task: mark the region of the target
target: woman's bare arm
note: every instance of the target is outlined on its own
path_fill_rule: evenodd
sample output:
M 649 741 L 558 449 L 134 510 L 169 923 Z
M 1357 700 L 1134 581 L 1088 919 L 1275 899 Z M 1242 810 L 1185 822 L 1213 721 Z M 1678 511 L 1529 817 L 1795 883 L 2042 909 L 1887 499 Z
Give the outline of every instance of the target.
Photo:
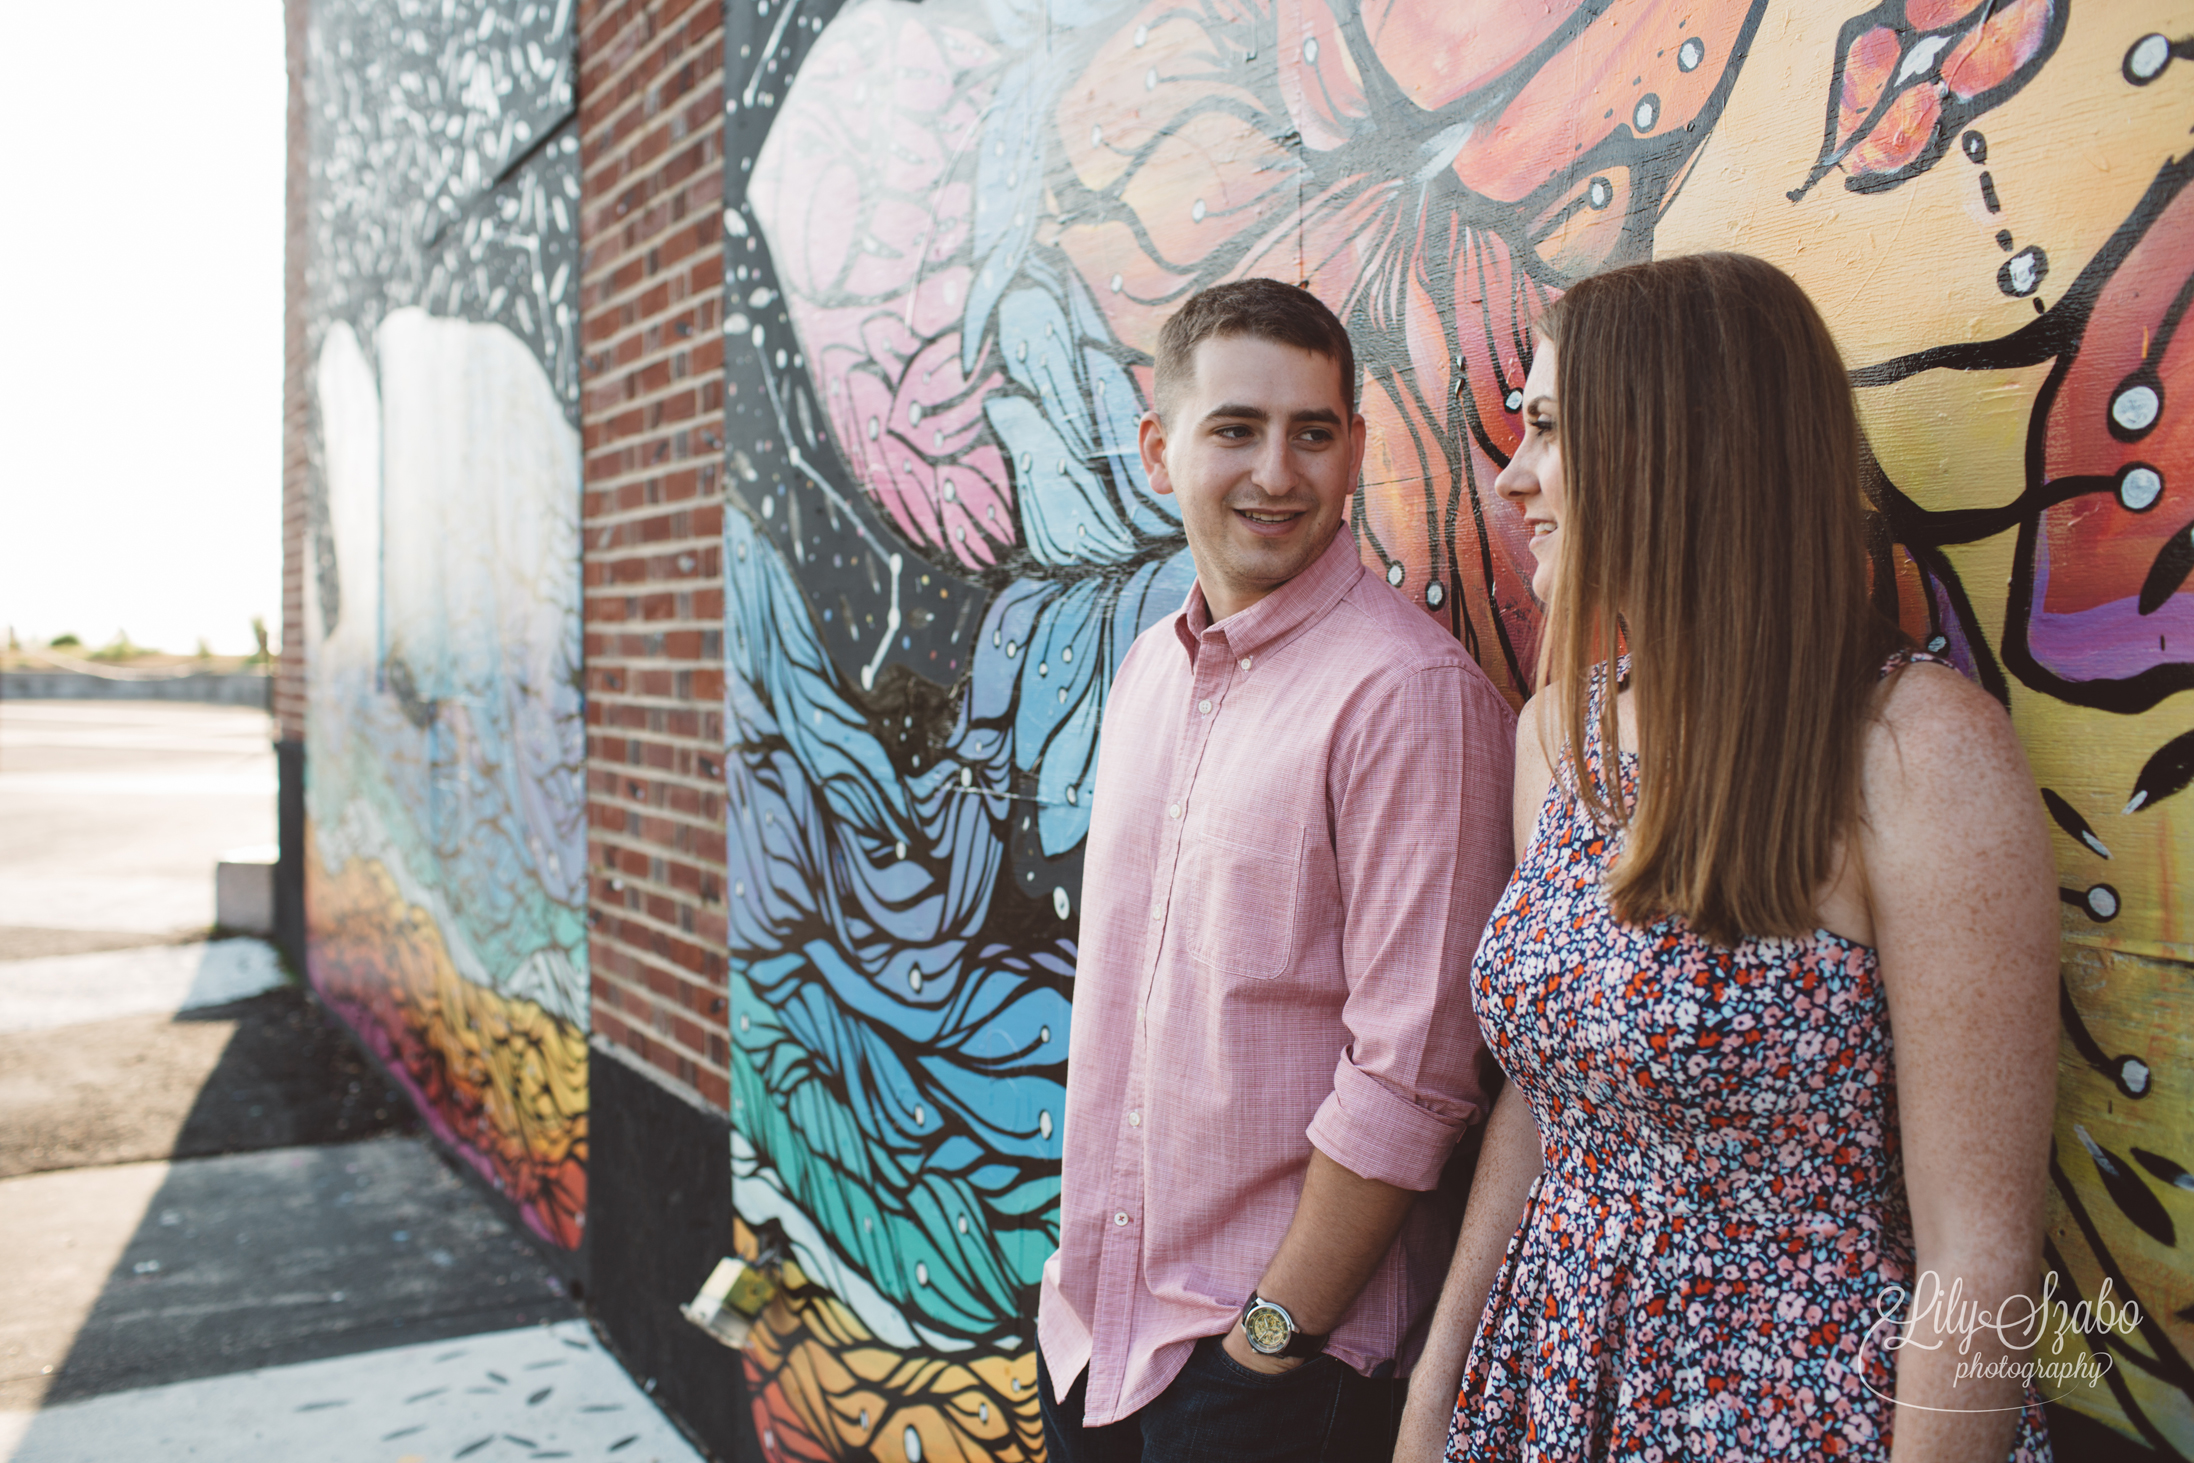
M 1490 1290 L 1543 1159 L 1540 1136 L 1527 1102 L 1511 1083 L 1497 1097 L 1472 1179 L 1461 1234 L 1422 1354 L 1413 1369 L 1395 1457 L 1397 1463 L 1435 1463 L 1442 1455 L 1461 1377 Z M 1518 863 L 1527 851 L 1552 778 L 1539 730 L 1542 697 L 1528 702 L 1518 718 L 1512 829 Z
M 1462 1374 L 1493 1281 L 1542 1163 L 1540 1136 L 1528 1105 L 1512 1083 L 1497 1098 L 1472 1181 L 1461 1234 L 1422 1354 L 1413 1368 L 1395 1456 L 1396 1463 L 1436 1463 L 1442 1456 Z
M 1992 1314 L 2038 1295 L 2047 1161 L 2056 1087 L 2059 912 L 2044 814 L 2022 751 L 2001 707 L 1950 671 L 1919 664 L 1893 682 L 1864 754 L 1863 866 L 1878 955 L 1889 1002 L 1904 1165 L 1914 1224 L 1918 1297 L 1961 1287 L 1963 1300 Z M 1973 1375 L 1973 1363 L 2027 1358 L 2019 1337 L 1982 1329 L 1966 1346 L 1946 1307 L 1917 1318 L 1898 1354 L 1893 1457 L 1899 1463 L 1999 1463 L 2009 1452 L 2021 1391 L 2020 1380 Z

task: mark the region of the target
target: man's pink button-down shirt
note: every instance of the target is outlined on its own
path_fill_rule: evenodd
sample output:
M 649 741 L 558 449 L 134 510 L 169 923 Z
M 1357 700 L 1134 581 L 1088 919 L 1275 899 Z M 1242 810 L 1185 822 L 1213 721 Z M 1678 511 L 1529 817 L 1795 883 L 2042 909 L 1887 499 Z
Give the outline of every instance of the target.
M 1310 568 L 1253 606 L 1214 626 L 1198 587 L 1183 610 L 1138 637 L 1108 694 L 1087 850 L 1067 1083 L 1060 1248 L 1044 1269 L 1037 1338 L 1060 1396 L 1087 1366 L 1086 1425 L 1103 1425 L 1133 1413 L 1167 1388 L 1198 1339 L 1228 1330 L 1290 1226 L 1313 1145 L 1356 1175 L 1419 1191 L 1433 1189 L 1454 1144 L 1485 1107 L 1483 1052 L 1466 979 L 1478 938 L 1511 870 L 1509 815 L 1515 718 L 1501 696 L 1451 636 L 1362 565 L 1347 531 Z M 1329 1343 L 1329 1351 L 1365 1374 L 1392 1360 L 1402 1372 L 1445 1274 L 1451 1232 L 1423 1202 Z

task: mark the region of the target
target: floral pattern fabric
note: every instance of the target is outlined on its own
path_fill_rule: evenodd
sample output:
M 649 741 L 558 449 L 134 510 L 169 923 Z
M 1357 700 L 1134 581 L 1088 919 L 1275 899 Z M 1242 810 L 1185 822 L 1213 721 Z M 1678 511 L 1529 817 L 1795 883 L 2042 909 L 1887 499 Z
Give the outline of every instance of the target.
M 1888 1458 L 1895 1360 L 1883 1347 L 1885 1292 L 1913 1281 L 1913 1238 L 1902 1173 L 1887 1001 L 1873 950 L 1828 932 L 1715 946 L 1674 917 L 1634 928 L 1614 918 L 1602 884 L 1619 836 L 1602 832 L 1560 778 L 1542 807 L 1532 841 L 1491 920 L 1474 963 L 1473 992 L 1487 1044 L 1531 1103 L 1545 1160 L 1491 1291 L 1464 1374 L 1446 1451 L 1449 1460 Z M 2030 1386 L 2011 1458 L 2036 1463 L 2051 1457 L 2039 1399 Z M 1620 753 L 1624 793 L 1635 788 L 1634 760 Z

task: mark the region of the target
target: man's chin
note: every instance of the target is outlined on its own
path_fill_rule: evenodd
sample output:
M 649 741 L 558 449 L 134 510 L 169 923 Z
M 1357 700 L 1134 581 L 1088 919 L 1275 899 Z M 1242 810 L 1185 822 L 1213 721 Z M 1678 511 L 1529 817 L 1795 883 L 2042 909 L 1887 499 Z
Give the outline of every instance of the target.
M 1310 568 L 1330 545 L 1339 525 L 1330 524 L 1322 534 L 1314 524 L 1306 524 L 1283 536 L 1239 533 L 1228 533 L 1221 558 L 1228 577 L 1246 587 L 1255 586 L 1258 593 L 1268 593 Z

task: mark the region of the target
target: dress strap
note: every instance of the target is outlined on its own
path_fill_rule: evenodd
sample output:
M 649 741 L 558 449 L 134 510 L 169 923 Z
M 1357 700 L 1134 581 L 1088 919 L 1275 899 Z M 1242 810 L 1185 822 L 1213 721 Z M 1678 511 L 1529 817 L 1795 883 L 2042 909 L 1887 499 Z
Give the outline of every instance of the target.
M 1878 672 L 1878 680 L 1885 680 L 1908 665 L 1918 663 L 1936 664 L 1950 667 L 1951 663 L 1946 657 L 1927 651 L 1906 647 L 1894 651 L 1885 659 Z
M 1607 664 L 1601 663 L 1592 668 L 1588 679 L 1587 725 L 1597 724 L 1610 680 Z M 1614 666 L 1613 683 L 1619 689 L 1628 681 L 1632 659 L 1627 652 L 1618 656 Z
M 1614 665 L 1612 679 L 1605 663 L 1593 666 L 1588 676 L 1586 714 L 1584 720 L 1587 744 L 1581 748 L 1565 747 L 1564 755 L 1557 759 L 1555 782 L 1571 798 L 1579 797 L 1578 776 L 1580 769 L 1587 775 L 1599 776 L 1601 758 L 1596 732 L 1611 679 L 1617 690 L 1627 682 L 1632 658 L 1626 653 L 1619 656 Z

